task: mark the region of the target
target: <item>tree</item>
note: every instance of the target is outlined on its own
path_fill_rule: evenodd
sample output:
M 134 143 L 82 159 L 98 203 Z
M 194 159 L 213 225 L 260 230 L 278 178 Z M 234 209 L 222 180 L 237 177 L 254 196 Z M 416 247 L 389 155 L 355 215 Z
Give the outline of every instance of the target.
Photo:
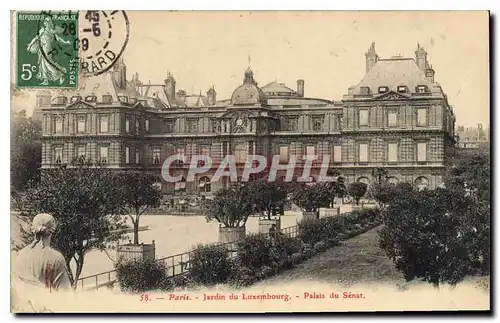
M 402 190 L 397 192 L 387 208 L 384 220 L 384 225 L 379 234 L 379 245 L 394 262 L 398 270 L 402 272 L 407 282 L 417 278 L 437 286 L 442 283 L 449 283 L 453 285 L 461 281 L 471 270 L 472 263 L 470 257 L 471 245 L 467 242 L 474 233 L 470 228 L 465 227 L 461 224 L 473 210 L 470 198 L 463 198 L 446 189 L 439 188 L 435 190 Z
M 134 244 L 139 244 L 139 221 L 142 214 L 150 208 L 152 208 L 160 206 L 162 195 L 160 190 L 155 185 L 158 180 L 156 176 L 139 172 L 128 172 L 120 174 L 119 182 L 121 187 L 122 200 L 124 206 L 133 210 L 134 214 L 128 214 L 132 222 L 134 231 Z
M 120 214 L 123 214 L 123 206 L 120 200 L 119 188 L 115 174 L 101 165 L 93 165 L 89 162 L 81 160 L 75 160 L 68 167 L 64 165 L 58 168 L 45 170 L 42 175 L 39 183 L 20 195 L 16 203 L 20 213 L 19 217 L 25 223 L 30 223 L 35 215 L 43 212 L 52 214 L 58 223 L 57 229 L 52 239 L 52 243 L 64 256 L 69 272 L 70 281 L 75 286 L 83 268 L 86 253 L 93 249 L 104 250 L 108 244 L 119 240 L 121 229 L 125 228 L 124 222 Z M 21 227 L 23 243 L 16 248 L 20 249 L 33 240 L 32 234 Z M 76 264 L 76 270 L 72 273 L 70 264 L 73 259 Z
M 271 220 L 271 216 L 275 213 L 278 208 L 282 206 L 284 202 L 287 197 L 287 187 L 282 183 L 274 182 L 270 182 L 264 179 L 260 179 L 248 183 L 249 186 L 250 196 L 253 197 L 254 211 L 259 212 L 265 212 L 269 220 Z
M 330 202 L 330 197 L 329 192 L 327 186 L 321 183 L 317 183 L 311 186 L 304 185 L 301 189 L 295 190 L 292 196 L 292 201 L 304 211 L 309 212 L 316 212 L 319 219 L 319 208 L 328 206 Z
M 217 191 L 213 199 L 207 199 L 203 201 L 202 209 L 206 217 L 207 221 L 215 220 L 227 227 L 233 228 L 245 226 L 249 216 L 253 213 L 254 209 L 253 204 L 254 197 L 251 195 L 251 191 L 248 184 L 234 183 Z
M 11 145 L 10 149 L 11 155 L 11 179 L 12 193 L 16 190 L 22 190 L 26 188 L 30 182 L 37 182 L 40 176 L 41 156 L 41 126 L 40 122 L 34 121 L 31 117 L 27 119 L 25 109 L 17 112 L 13 112 L 11 118 Z
M 384 210 L 388 203 L 392 200 L 394 193 L 394 187 L 396 187 L 392 184 L 386 183 L 381 184 L 377 183 L 375 183 L 370 186 L 371 195 L 377 202 L 379 205 L 379 207 Z
M 375 167 L 377 168 L 373 168 L 372 173 L 373 178 L 374 178 L 376 183 L 380 185 L 384 183 L 388 177 L 388 173 L 385 169 L 380 167 Z
M 353 197 L 356 202 L 356 205 L 359 205 L 359 200 L 366 194 L 367 190 L 367 186 L 365 183 L 359 182 L 354 182 L 348 185 L 348 194 Z
M 345 180 L 341 175 L 339 171 L 335 169 L 328 169 L 327 172 L 327 176 L 334 177 L 336 177 L 336 179 L 332 181 L 328 182 L 325 183 L 326 188 L 330 197 L 330 199 L 329 206 L 333 206 L 335 202 L 335 198 L 341 198 L 345 196 L 347 192 L 347 190 L 345 184 Z

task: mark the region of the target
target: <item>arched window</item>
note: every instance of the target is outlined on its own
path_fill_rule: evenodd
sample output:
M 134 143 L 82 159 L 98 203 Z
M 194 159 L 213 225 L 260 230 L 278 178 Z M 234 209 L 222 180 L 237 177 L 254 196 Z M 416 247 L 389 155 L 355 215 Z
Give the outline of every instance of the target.
M 367 185 L 371 184 L 370 183 L 370 180 L 366 177 L 359 177 L 357 180 L 357 182 L 361 182 Z
M 396 185 L 400 182 L 399 181 L 396 177 L 389 177 L 386 179 L 386 183 L 392 185 Z
M 207 193 L 207 192 L 211 192 L 211 179 L 206 176 L 204 176 L 199 179 L 199 191 Z
M 429 181 L 426 177 L 422 176 L 421 176 L 417 178 L 416 177 L 415 182 L 414 182 L 418 190 L 422 190 L 428 188 L 429 184 Z

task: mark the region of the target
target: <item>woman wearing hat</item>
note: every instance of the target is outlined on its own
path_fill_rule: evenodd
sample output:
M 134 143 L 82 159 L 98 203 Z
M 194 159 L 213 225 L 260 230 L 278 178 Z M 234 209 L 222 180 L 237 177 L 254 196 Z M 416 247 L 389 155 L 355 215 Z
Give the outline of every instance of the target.
M 62 254 L 50 246 L 51 237 L 55 230 L 56 226 L 55 220 L 51 214 L 42 213 L 35 216 L 32 223 L 32 229 L 35 235 L 35 240 L 19 252 L 16 258 L 13 270 L 15 276 L 24 282 L 36 285 L 42 285 L 53 290 L 69 289 L 71 285 L 68 276 L 67 268 L 65 260 Z

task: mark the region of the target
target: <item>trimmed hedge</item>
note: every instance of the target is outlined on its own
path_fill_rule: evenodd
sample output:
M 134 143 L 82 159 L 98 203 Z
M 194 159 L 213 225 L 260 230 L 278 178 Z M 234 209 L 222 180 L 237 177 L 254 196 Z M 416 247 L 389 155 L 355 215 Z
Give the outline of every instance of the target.
M 233 263 L 229 256 L 227 250 L 224 246 L 216 245 L 205 245 L 199 244 L 192 252 L 190 258 L 190 269 L 188 275 L 189 279 L 194 283 L 206 285 L 213 285 L 223 283 L 227 281 L 233 270 Z
M 143 292 L 158 289 L 169 289 L 170 287 L 167 277 L 167 265 L 162 261 L 158 261 L 151 259 L 139 259 L 135 260 L 121 260 L 116 264 L 117 278 L 121 291 L 138 292 Z
M 380 211 L 376 209 L 365 209 L 344 215 L 321 218 L 316 220 L 302 221 L 298 224 L 298 236 L 294 238 L 282 234 L 272 237 L 268 234 L 250 234 L 238 243 L 238 252 L 236 258 L 232 259 L 225 246 L 215 245 L 198 245 L 192 252 L 190 259 L 190 271 L 185 275 L 167 278 L 166 267 L 162 262 L 148 261 L 137 261 L 129 263 L 121 263 L 117 266 L 118 278 L 121 288 L 137 292 L 156 289 L 167 290 L 198 285 L 210 285 L 228 283 L 236 287 L 248 286 L 258 281 L 293 267 L 317 254 L 337 245 L 342 241 L 351 238 L 369 230 L 381 223 Z

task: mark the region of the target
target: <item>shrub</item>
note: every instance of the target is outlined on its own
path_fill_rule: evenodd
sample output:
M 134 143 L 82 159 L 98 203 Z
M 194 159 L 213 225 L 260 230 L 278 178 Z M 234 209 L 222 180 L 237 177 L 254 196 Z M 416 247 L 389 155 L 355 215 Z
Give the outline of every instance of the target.
M 195 283 L 207 285 L 212 285 L 226 282 L 231 273 L 232 267 L 232 262 L 226 249 L 224 246 L 212 245 L 198 245 L 192 252 L 190 255 L 190 265 L 189 278 Z
M 276 239 L 271 239 L 268 235 L 260 234 L 251 234 L 238 243 L 238 250 L 237 262 L 239 266 L 257 270 L 264 266 L 268 266 L 274 268 L 279 268 L 285 265 L 286 260 L 294 253 L 297 252 L 301 249 L 301 243 L 298 239 L 289 237 L 285 235 L 278 235 Z
M 117 277 L 121 290 L 133 292 L 141 292 L 158 289 L 165 287 L 164 281 L 167 279 L 167 265 L 162 261 L 157 261 L 153 259 L 138 259 L 136 260 L 121 260 L 116 264 Z

